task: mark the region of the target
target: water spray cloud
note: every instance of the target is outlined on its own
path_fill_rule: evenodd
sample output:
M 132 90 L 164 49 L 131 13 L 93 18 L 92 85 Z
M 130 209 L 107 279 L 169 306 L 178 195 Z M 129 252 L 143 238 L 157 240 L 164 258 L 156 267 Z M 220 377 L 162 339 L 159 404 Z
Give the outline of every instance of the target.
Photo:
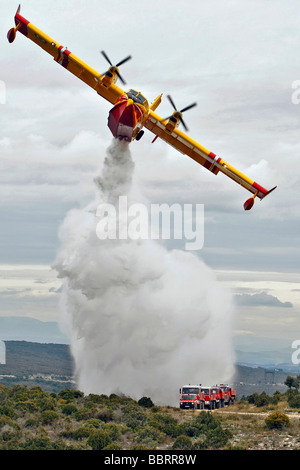
M 128 145 L 114 140 L 107 152 L 101 175 L 95 178 L 96 190 L 95 199 L 84 209 L 74 209 L 68 213 L 60 230 L 61 245 L 54 266 L 63 282 L 63 291 L 61 297 L 61 309 L 62 321 L 68 327 L 71 338 L 71 349 L 74 357 L 79 388 L 85 393 L 122 393 L 137 399 L 143 396 L 150 396 L 158 404 L 177 405 L 178 388 L 184 383 L 212 383 L 228 380 L 233 372 L 233 363 L 231 333 L 232 329 L 232 306 L 230 293 L 217 282 L 215 274 L 195 253 L 179 250 L 168 250 L 156 240 L 108 239 L 101 240 L 98 235 L 96 211 L 99 204 L 106 203 L 118 205 L 119 196 L 126 196 L 134 203 L 139 200 L 140 194 L 133 183 L 134 165 Z

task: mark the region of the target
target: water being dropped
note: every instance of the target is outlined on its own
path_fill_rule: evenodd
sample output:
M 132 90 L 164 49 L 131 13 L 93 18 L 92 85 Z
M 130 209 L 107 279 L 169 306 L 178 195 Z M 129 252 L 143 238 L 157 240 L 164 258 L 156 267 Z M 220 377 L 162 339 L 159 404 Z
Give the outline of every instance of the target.
M 98 204 L 105 202 L 116 205 L 120 196 L 127 195 L 130 201 L 138 202 L 141 192 L 137 193 L 137 184 L 133 184 L 134 164 L 127 144 L 114 140 L 108 149 L 101 174 L 95 177 L 96 191 L 95 198 L 86 208 L 71 210 L 67 215 L 60 230 L 60 247 L 54 266 L 63 282 L 60 306 L 62 323 L 67 327 L 71 338 L 71 350 L 74 358 L 78 387 L 86 394 L 124 394 L 136 399 L 149 395 L 156 404 L 178 405 L 178 389 L 185 383 L 201 383 L 206 385 L 228 381 L 233 372 L 232 335 L 233 309 L 229 292 L 219 284 L 213 271 L 195 253 L 178 250 L 169 251 L 156 240 L 100 240 L 96 233 L 97 221 L 95 214 Z

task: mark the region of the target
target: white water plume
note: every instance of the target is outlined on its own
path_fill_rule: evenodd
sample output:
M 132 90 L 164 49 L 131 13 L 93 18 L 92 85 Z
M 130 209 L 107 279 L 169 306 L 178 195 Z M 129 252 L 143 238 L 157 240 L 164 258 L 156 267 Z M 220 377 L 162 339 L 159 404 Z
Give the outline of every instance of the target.
M 139 197 L 132 185 L 134 166 L 128 145 L 115 140 L 108 149 L 101 175 L 95 178 L 96 188 L 95 200 L 85 209 L 75 209 L 68 212 L 60 231 L 61 246 L 54 265 L 63 281 L 63 291 L 61 297 L 61 309 L 62 321 L 68 327 L 71 338 L 71 350 L 74 358 L 79 389 L 85 393 L 108 394 L 114 393 L 127 395 L 137 399 L 147 395 L 157 404 L 178 405 L 178 389 L 185 383 L 200 383 L 208 385 L 229 380 L 233 372 L 232 335 L 232 310 L 231 297 L 227 290 L 219 284 L 213 271 L 194 253 L 177 250 L 169 251 L 156 240 L 100 240 L 96 233 L 97 219 L 94 212 L 101 201 L 116 204 L 119 196 L 127 195 L 130 200 L 136 202 Z

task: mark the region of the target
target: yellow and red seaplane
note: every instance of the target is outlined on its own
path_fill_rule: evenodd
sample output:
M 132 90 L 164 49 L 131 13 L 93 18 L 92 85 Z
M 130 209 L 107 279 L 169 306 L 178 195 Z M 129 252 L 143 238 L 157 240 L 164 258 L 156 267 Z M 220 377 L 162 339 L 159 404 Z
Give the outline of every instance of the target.
M 15 39 L 17 31 L 21 33 L 34 42 L 51 55 L 57 63 L 68 70 L 93 89 L 101 96 L 114 105 L 109 113 L 108 126 L 114 137 L 129 142 L 140 139 L 144 133 L 144 126 L 155 135 L 153 142 L 159 137 L 181 152 L 194 160 L 216 175 L 220 171 L 227 176 L 242 186 L 253 194 L 244 204 L 244 210 L 251 210 L 256 197 L 262 199 L 272 192 L 276 187 L 268 190 L 258 184 L 191 138 L 185 133 L 178 129 L 180 123 L 186 131 L 188 130 L 182 117 L 183 112 L 194 107 L 196 102 L 180 110 L 177 109 L 170 95 L 166 95 L 174 109 L 173 114 L 166 118 L 161 117 L 154 112 L 161 102 L 162 93 L 150 105 L 145 97 L 138 91 L 131 89 L 126 92 L 115 84 L 119 78 L 124 85 L 124 80 L 120 74 L 119 67 L 129 60 L 130 56 L 113 65 L 106 53 L 102 50 L 102 54 L 110 66 L 106 72 L 101 74 L 82 61 L 66 48 L 40 30 L 30 22 L 20 15 L 20 4 L 15 15 L 15 27 L 11 28 L 6 36 L 11 44 Z

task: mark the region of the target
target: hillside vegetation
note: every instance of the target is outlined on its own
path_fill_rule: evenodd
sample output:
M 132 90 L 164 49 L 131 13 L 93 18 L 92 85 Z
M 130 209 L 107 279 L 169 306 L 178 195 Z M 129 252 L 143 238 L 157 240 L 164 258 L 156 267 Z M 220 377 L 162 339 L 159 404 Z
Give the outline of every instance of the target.
M 291 409 L 288 404 L 289 394 L 296 396 L 299 392 L 291 387 L 286 395 L 277 394 L 276 398 L 263 396 L 259 402 L 256 396 L 241 401 L 236 405 L 212 412 L 204 411 L 186 411 L 171 407 L 158 407 L 153 404 L 150 398 L 142 397 L 138 402 L 128 397 L 113 395 L 108 396 L 91 394 L 86 396 L 78 390 L 65 389 L 57 393 L 47 393 L 39 387 L 28 388 L 18 385 L 11 387 L 0 385 L 0 450 L 72 450 L 76 449 L 99 450 L 177 449 L 182 450 L 225 449 L 287 448 L 300 449 L 299 428 L 299 421 L 290 414 Z

